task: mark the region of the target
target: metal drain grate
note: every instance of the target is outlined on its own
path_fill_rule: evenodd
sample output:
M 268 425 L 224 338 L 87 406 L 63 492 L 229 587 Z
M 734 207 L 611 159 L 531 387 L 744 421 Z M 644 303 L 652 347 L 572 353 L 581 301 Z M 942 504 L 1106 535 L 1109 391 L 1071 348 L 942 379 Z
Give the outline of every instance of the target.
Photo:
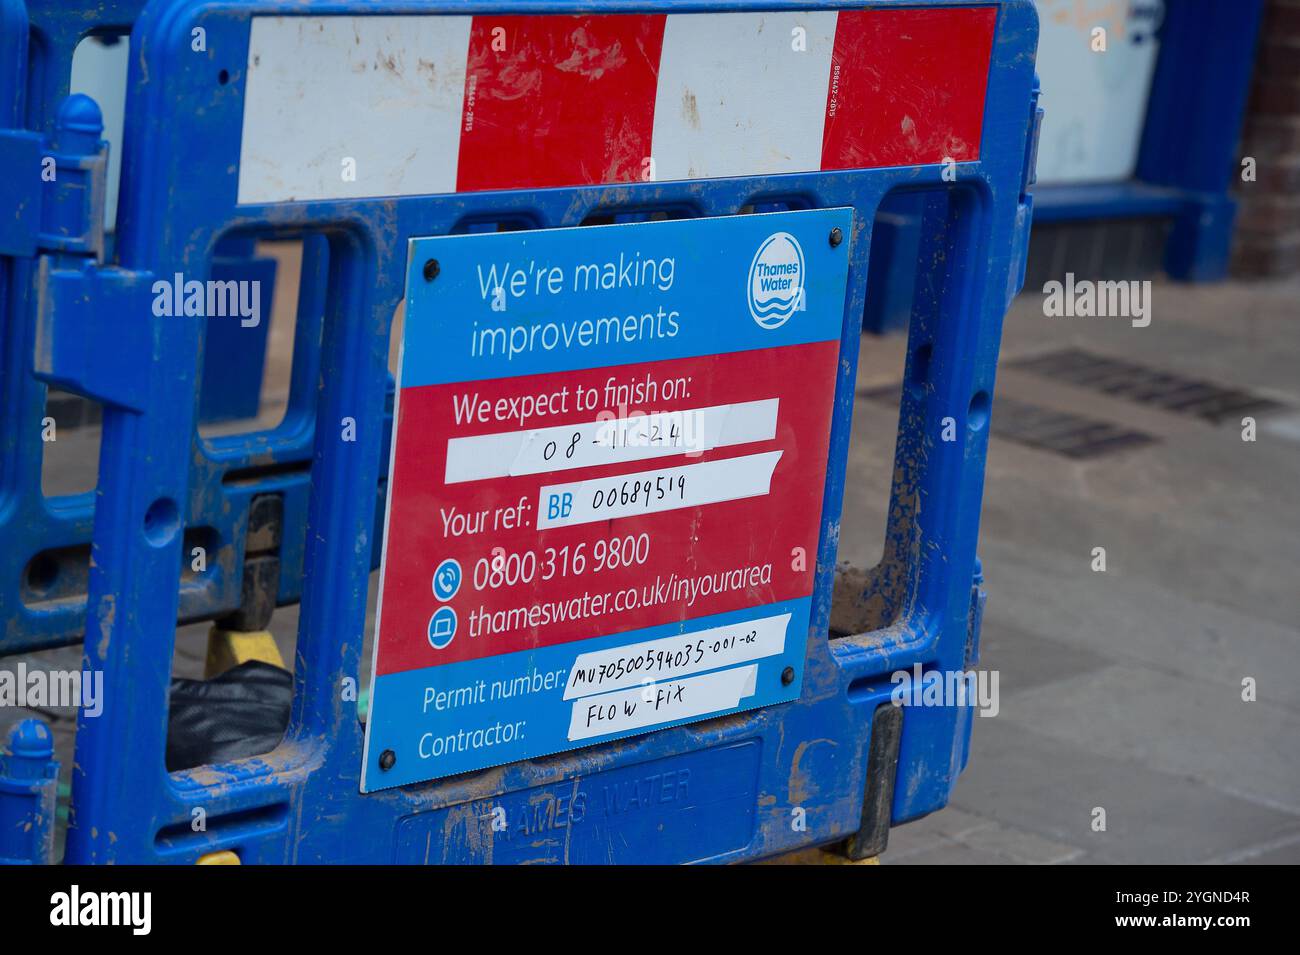
M 1094 354 L 1078 348 L 1069 348 L 1006 363 L 1006 367 L 1029 372 L 1068 384 L 1149 405 L 1168 411 L 1195 416 L 1216 424 L 1243 414 L 1275 411 L 1285 407 L 1277 402 L 1243 391 L 1159 371 L 1143 365 Z
M 1001 397 L 996 399 L 992 423 L 992 434 L 1029 446 L 1051 451 L 1076 460 L 1092 459 L 1120 451 L 1156 443 L 1158 439 L 1148 434 L 1100 420 L 1068 412 L 1063 412 L 1011 399 Z
M 1076 460 L 1086 460 L 1157 443 L 1159 439 L 1151 435 L 1107 422 L 1068 412 L 1063 412 L 1000 396 L 995 398 L 991 418 L 992 435 L 1031 447 L 1052 452 Z M 858 397 L 898 406 L 901 385 L 895 385 L 859 390 Z

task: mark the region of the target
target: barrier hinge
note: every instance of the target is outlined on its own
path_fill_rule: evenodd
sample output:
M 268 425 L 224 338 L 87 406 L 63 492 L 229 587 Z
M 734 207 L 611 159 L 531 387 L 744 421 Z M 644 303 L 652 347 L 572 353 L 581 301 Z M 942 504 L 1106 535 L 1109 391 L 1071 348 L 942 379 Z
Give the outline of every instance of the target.
M 988 595 L 983 586 L 984 580 L 981 563 L 977 556 L 971 590 L 971 600 L 968 616 L 967 637 L 963 670 L 969 670 L 979 663 L 979 644 L 983 617 Z
M 104 214 L 107 178 L 108 144 L 101 139 L 102 121 L 99 108 L 90 97 L 78 93 L 63 100 L 51 136 L 23 129 L 0 129 L 0 167 L 7 171 L 0 179 L 0 237 L 0 254 L 30 259 L 43 252 L 88 256 L 100 262 L 104 246 Z
M 1038 78 L 1035 76 L 1030 102 L 1028 131 L 1022 176 L 1021 191 L 1022 196 L 1026 194 L 1031 186 L 1036 182 L 1036 170 L 1041 128 L 1044 112 L 1039 105 L 1040 91 Z
M 1032 219 L 1033 197 L 1029 190 L 1036 181 L 1036 169 L 1041 127 L 1044 111 L 1039 106 L 1040 90 L 1038 78 L 1035 76 L 1029 104 L 1029 115 L 1019 199 L 1017 206 L 1012 243 L 1011 266 L 1009 271 L 1006 301 L 1009 308 L 1011 302 L 1022 289 L 1026 273 Z
M 139 369 L 155 359 L 157 325 L 152 312 L 153 273 L 99 267 L 87 258 L 40 256 L 37 275 L 37 308 L 33 370 L 37 377 L 61 388 L 109 404 L 142 412 L 147 405 L 148 376 Z

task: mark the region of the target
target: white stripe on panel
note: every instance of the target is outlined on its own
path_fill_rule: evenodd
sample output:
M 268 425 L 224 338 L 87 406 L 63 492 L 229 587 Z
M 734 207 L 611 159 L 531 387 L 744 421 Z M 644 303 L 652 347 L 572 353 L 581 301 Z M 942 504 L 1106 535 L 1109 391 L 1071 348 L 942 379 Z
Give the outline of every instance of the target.
M 779 12 L 667 16 L 658 83 L 652 149 L 656 179 L 664 181 L 820 170 L 825 108 L 838 13 L 824 12 Z
M 254 17 L 251 29 L 240 160 L 238 203 L 252 203 L 454 192 L 471 17 L 432 16 L 298 17 Z

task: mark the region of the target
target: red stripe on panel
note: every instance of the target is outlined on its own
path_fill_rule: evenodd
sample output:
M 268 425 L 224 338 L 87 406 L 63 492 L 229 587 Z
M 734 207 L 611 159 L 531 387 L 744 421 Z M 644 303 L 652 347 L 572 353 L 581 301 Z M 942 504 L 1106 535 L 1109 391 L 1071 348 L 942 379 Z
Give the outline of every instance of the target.
M 643 160 L 650 156 L 656 87 L 665 23 L 664 15 L 476 16 L 471 27 L 457 178 L 457 191 L 528 187 L 575 186 L 642 180 Z
M 867 168 L 979 159 L 985 97 L 996 18 L 995 8 L 980 8 L 840 11 L 835 41 L 823 136 L 822 169 Z

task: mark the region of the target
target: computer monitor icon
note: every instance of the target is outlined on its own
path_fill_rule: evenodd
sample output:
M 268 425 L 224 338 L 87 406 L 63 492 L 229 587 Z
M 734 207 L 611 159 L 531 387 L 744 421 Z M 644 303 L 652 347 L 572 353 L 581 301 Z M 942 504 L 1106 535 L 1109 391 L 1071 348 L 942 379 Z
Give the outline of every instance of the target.
M 428 628 L 428 640 L 435 649 L 444 649 L 452 642 L 457 628 L 457 618 L 454 610 L 449 607 L 442 607 L 434 613 L 430 620 Z

